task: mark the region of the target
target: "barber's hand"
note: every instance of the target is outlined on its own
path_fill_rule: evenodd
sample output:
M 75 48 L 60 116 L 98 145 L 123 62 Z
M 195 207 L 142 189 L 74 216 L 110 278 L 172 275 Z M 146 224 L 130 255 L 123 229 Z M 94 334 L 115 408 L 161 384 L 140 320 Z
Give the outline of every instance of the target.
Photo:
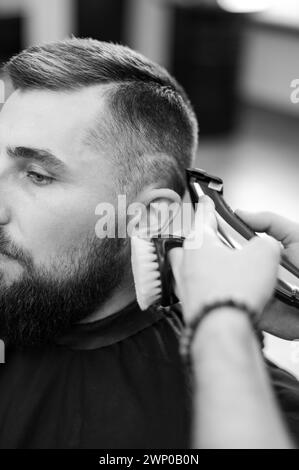
M 279 215 L 269 212 L 253 213 L 237 210 L 236 212 L 240 218 L 250 226 L 254 231 L 266 233 L 282 243 L 284 248 L 284 254 L 299 270 L 299 224 Z
M 190 321 L 204 305 L 212 302 L 231 299 L 244 303 L 251 308 L 261 312 L 272 295 L 275 287 L 280 256 L 280 248 L 278 243 L 272 239 L 266 239 L 256 238 L 252 240 L 241 250 L 234 250 L 224 245 L 219 239 L 216 233 L 217 227 L 214 205 L 210 198 L 206 197 L 201 198 L 195 218 L 194 238 L 187 237 L 183 250 L 175 249 L 170 252 L 172 265 L 178 293 L 182 303 L 186 321 Z
M 257 232 L 265 232 L 281 242 L 284 248 L 284 255 L 299 269 L 299 224 L 289 220 L 283 217 L 270 212 L 250 213 L 239 210 L 236 211 L 240 218 Z M 273 304 L 268 306 L 261 318 L 261 328 L 266 331 L 282 338 L 291 340 L 299 338 L 299 310 L 293 307 L 287 305 L 277 300 Z

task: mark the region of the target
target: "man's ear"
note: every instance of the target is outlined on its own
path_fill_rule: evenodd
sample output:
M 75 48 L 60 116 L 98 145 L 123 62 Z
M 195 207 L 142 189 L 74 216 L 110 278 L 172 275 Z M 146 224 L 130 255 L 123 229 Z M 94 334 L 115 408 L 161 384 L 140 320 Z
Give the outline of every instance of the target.
M 144 209 L 140 213 L 140 217 L 138 223 L 138 235 L 141 237 L 154 237 L 160 235 L 173 234 L 173 222 L 180 212 L 182 202 L 180 196 L 174 191 L 168 188 L 158 188 L 150 189 L 148 188 L 141 193 L 138 198 L 138 202 L 141 203 Z

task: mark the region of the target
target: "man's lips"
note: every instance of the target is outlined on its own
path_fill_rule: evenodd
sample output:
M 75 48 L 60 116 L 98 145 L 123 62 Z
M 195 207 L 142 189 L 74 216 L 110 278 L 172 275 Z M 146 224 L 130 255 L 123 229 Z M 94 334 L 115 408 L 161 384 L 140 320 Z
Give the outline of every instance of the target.
M 17 260 L 17 258 L 16 257 L 3 252 L 4 251 L 0 251 L 0 260 Z

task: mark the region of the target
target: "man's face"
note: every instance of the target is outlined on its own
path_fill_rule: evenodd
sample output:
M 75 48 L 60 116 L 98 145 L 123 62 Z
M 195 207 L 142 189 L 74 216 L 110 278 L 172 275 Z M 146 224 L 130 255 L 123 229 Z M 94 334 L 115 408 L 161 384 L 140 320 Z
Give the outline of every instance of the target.
M 101 110 L 101 99 L 92 87 L 75 92 L 27 91 L 16 91 L 10 97 L 0 112 L 0 326 L 11 341 L 20 344 L 30 344 L 46 341 L 75 321 L 89 314 L 106 299 L 119 282 L 124 261 L 121 256 L 115 256 L 120 247 L 118 240 L 95 239 L 95 226 L 96 222 L 95 207 L 102 201 L 114 203 L 113 187 L 110 168 L 105 158 L 85 143 L 85 133 Z

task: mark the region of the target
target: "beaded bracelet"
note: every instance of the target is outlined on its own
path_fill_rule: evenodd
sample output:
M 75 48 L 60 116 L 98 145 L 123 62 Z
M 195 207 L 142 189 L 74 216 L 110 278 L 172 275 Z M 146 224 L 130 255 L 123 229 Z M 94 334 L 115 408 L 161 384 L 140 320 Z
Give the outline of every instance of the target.
M 191 348 L 194 337 L 197 330 L 199 326 L 205 317 L 212 311 L 221 308 L 227 307 L 239 310 L 247 314 L 252 326 L 254 332 L 255 332 L 262 349 L 264 345 L 263 341 L 264 337 L 261 331 L 258 326 L 260 316 L 259 316 L 258 312 L 250 308 L 247 304 L 230 299 L 227 300 L 215 301 L 204 306 L 193 319 L 184 329 L 181 337 L 180 344 L 180 352 L 185 362 L 190 364 L 191 360 Z

